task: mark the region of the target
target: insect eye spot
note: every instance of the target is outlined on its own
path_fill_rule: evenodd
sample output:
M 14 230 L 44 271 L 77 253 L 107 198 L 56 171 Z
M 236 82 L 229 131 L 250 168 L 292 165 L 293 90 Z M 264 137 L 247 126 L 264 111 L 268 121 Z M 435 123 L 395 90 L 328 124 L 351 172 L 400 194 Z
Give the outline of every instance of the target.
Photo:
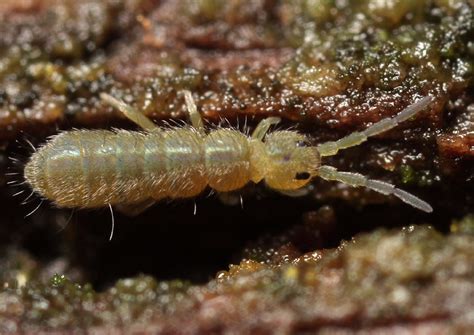
M 310 146 L 310 143 L 308 141 L 304 140 L 300 140 L 296 142 L 296 147 L 306 147 Z
M 311 173 L 305 172 L 299 172 L 295 175 L 295 179 L 298 180 L 305 180 L 309 179 L 311 175 L 309 174 Z

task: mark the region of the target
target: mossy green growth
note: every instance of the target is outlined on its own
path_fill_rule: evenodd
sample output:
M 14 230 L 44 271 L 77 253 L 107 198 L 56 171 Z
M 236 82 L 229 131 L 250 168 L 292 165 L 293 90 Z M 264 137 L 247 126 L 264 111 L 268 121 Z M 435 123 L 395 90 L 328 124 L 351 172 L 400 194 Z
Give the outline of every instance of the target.
M 70 63 L 50 59 L 50 55 L 46 54 L 42 49 L 30 46 L 15 46 L 0 53 L 0 87 L 5 87 L 2 96 L 0 107 L 6 108 L 11 115 L 16 115 L 26 111 L 31 115 L 36 114 L 38 119 L 49 112 L 61 119 L 65 113 L 72 114 L 94 108 L 90 100 L 97 99 L 100 92 L 109 90 L 112 85 L 112 80 L 105 72 L 104 58 L 97 56 L 87 62 L 74 61 Z
M 410 184 L 414 183 L 416 178 L 414 169 L 410 166 L 408 165 L 404 165 L 400 167 L 401 178 L 403 183 L 406 184 Z
M 408 91 L 416 88 L 420 89 L 428 83 L 433 86 L 454 81 L 457 88 L 466 87 L 472 76 L 473 56 L 468 47 L 474 36 L 474 18 L 471 5 L 463 1 L 459 1 L 454 12 L 443 7 L 433 10 L 431 2 L 402 0 L 380 1 L 365 0 L 352 2 L 346 6 L 335 5 L 329 9 L 335 19 L 325 24 L 311 15 L 307 15 L 310 1 L 298 1 L 293 4 L 293 12 L 298 13 L 290 23 L 293 37 L 288 36 L 290 43 L 300 47 L 298 54 L 279 71 L 279 79 L 299 95 L 322 96 L 332 96 L 350 90 L 371 87 L 387 91 Z
M 121 306 L 125 303 L 129 304 L 129 307 L 134 309 L 144 307 L 148 307 L 150 303 L 157 304 L 158 307 L 165 309 L 170 305 L 167 304 L 180 300 L 190 286 L 190 283 L 179 280 L 158 282 L 151 276 L 140 275 L 140 276 L 133 278 L 121 279 L 110 289 L 106 293 L 109 297 L 113 297 L 113 305 Z
M 325 21 L 329 20 L 333 16 L 335 5 L 336 0 L 305 0 L 306 4 L 306 8 L 310 16 L 317 20 L 321 21 Z
M 135 278 L 119 280 L 113 287 L 102 293 L 96 292 L 90 284 L 81 285 L 73 282 L 64 275 L 56 273 L 46 284 L 34 278 L 24 286 L 20 288 L 8 288 L 0 290 L 0 299 L 6 299 L 9 312 L 5 314 L 0 312 L 0 322 L 5 316 L 9 319 L 20 317 L 27 327 L 33 327 L 40 326 L 44 329 L 89 329 L 94 326 L 107 324 L 114 325 L 143 321 L 153 314 L 172 311 L 173 307 L 184 298 L 189 285 L 183 281 L 159 282 L 148 276 L 139 276 Z
M 19 289 L 22 302 L 25 308 L 25 312 L 23 316 L 29 324 L 44 323 L 45 328 L 56 329 L 63 329 L 76 324 L 74 318 L 79 317 L 84 327 L 91 327 L 99 322 L 99 317 L 86 307 L 91 306 L 96 302 L 97 295 L 90 285 L 86 285 L 82 286 L 71 281 L 64 276 L 58 274 L 53 276 L 48 284 L 32 281 L 23 287 Z
M 31 9 L 35 18 L 30 20 L 22 20 L 10 22 L 2 17 L 5 22 L 0 28 L 0 46 L 4 47 L 5 43 L 15 40 L 20 44 L 39 48 L 54 59 L 60 59 L 68 61 L 80 59 L 96 51 L 106 43 L 110 35 L 120 29 L 119 25 L 127 24 L 128 19 L 123 16 L 127 10 L 136 10 L 145 4 L 148 0 L 118 0 L 114 1 L 89 0 L 85 1 L 61 1 L 53 3 L 43 4 L 37 6 L 39 10 Z M 27 6 L 24 14 L 31 15 Z M 15 18 L 17 13 L 10 16 Z
M 291 258 L 277 266 L 253 261 L 245 261 L 220 274 L 218 279 L 203 285 L 193 285 L 180 281 L 160 281 L 145 275 L 120 280 L 105 292 L 95 292 L 90 285 L 80 285 L 70 281 L 65 275 L 55 274 L 46 284 L 35 278 L 20 288 L 1 288 L 0 299 L 5 306 L 0 311 L 0 330 L 6 333 L 6 329 L 1 327 L 14 321 L 16 329 L 33 333 L 40 331 L 84 331 L 99 327 L 110 329 L 145 329 L 151 325 L 178 327 L 185 325 L 206 326 L 209 315 L 218 322 L 226 322 L 229 318 L 237 324 L 257 315 L 268 315 L 269 311 L 283 310 L 297 320 L 304 320 L 308 317 L 315 320 L 328 317 L 327 310 L 337 306 L 349 306 L 353 312 L 366 313 L 362 319 L 377 322 L 388 317 L 392 320 L 403 320 L 414 315 L 424 318 L 433 314 L 433 308 L 418 304 L 419 295 L 437 302 L 436 311 L 444 311 L 446 299 L 451 296 L 452 291 L 446 292 L 446 280 L 464 283 L 458 288 L 466 287 L 473 277 L 473 245 L 472 234 L 458 232 L 444 235 L 428 226 L 409 226 L 400 230 L 379 229 L 371 233 L 357 235 L 352 241 L 342 243 L 339 248 L 324 251 L 320 257 L 312 258 L 304 255 L 296 259 Z M 456 225 L 465 231 L 472 231 L 473 221 L 472 216 L 468 216 Z M 376 302 L 377 308 L 372 308 Z
M 219 13 L 221 13 L 227 1 L 223 0 L 199 0 L 197 1 L 192 1 L 191 3 L 187 1 L 186 7 L 190 8 L 194 5 L 195 6 L 193 14 L 198 19 L 208 21 L 215 20 L 219 19 Z
M 437 264 L 436 260 L 437 254 L 441 249 L 445 239 L 442 234 L 427 226 L 408 226 L 401 233 L 389 232 L 383 229 L 377 230 L 376 232 L 358 237 L 356 244 L 349 244 L 344 250 L 348 268 L 347 275 L 349 280 L 355 284 L 369 282 L 362 277 L 375 275 L 384 277 L 387 281 L 400 283 L 409 281 L 422 280 L 432 275 Z M 370 284 L 366 289 L 370 290 Z
M 50 283 L 52 287 L 60 287 L 64 285 L 68 280 L 65 275 L 56 274 L 50 279 Z
M 277 74 L 261 71 L 248 86 L 253 87 L 266 78 L 273 78 L 277 88 L 294 99 L 310 97 L 320 99 L 341 95 L 362 99 L 367 92 L 385 93 L 402 97 L 446 90 L 462 91 L 472 82 L 474 55 L 472 44 L 474 33 L 474 16 L 471 4 L 466 1 L 437 2 L 397 0 L 384 1 L 364 0 L 349 2 L 329 0 L 312 0 L 282 1 L 273 5 L 253 4 L 243 1 L 200 0 L 182 2 L 184 20 L 191 30 L 207 24 L 228 33 L 245 25 L 257 31 L 272 31 L 268 38 L 262 37 L 262 45 L 296 48 L 295 56 L 276 70 Z M 243 69 L 232 70 L 221 74 L 217 84 L 208 81 L 213 74 L 191 68 L 172 52 L 158 61 L 169 73 L 160 73 L 131 83 L 122 83 L 106 73 L 110 66 L 99 50 L 118 27 L 110 20 L 124 8 L 124 1 L 99 3 L 96 14 L 85 10 L 76 16 L 73 5 L 39 21 L 42 31 L 51 38 L 40 35 L 0 50 L 0 84 L 10 85 L 8 90 L 0 91 L 0 102 L 12 112 L 31 107 L 32 101 L 39 100 L 47 105 L 52 100 L 66 116 L 89 111 L 94 116 L 99 108 L 98 92 L 111 92 L 151 116 L 177 116 L 175 93 L 183 88 L 208 93 L 210 97 L 231 96 L 230 92 L 244 92 L 250 95 L 247 105 L 263 98 L 252 95 L 254 91 L 236 82 L 227 86 Z M 66 49 L 58 51 L 52 44 L 63 43 Z M 21 92 L 18 99 L 11 96 L 11 92 Z M 79 60 L 86 54 L 90 58 L 84 63 Z
M 459 220 L 454 220 L 450 227 L 450 231 L 453 233 L 474 235 L 474 214 L 468 214 L 461 219 Z
M 418 171 L 409 165 L 402 165 L 399 169 L 400 177 L 401 175 L 401 180 L 403 184 L 415 185 L 423 187 L 433 185 L 433 183 L 439 180 L 439 177 L 433 175 L 432 171 L 426 170 L 420 170 Z
M 402 19 L 408 15 L 421 16 L 424 8 L 429 1 L 423 0 L 414 1 L 410 0 L 387 0 L 383 1 L 375 0 L 360 0 L 354 2 L 359 3 L 362 12 L 380 25 L 385 26 L 392 27 L 399 24 Z

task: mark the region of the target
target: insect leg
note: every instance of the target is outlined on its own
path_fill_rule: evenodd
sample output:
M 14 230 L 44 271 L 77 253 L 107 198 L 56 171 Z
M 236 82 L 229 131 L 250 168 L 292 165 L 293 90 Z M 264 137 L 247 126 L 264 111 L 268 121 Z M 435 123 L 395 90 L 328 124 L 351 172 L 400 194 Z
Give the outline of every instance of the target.
M 281 117 L 269 117 L 265 119 L 264 119 L 259 123 L 255 129 L 252 134 L 252 139 L 256 139 L 260 141 L 262 141 L 271 126 L 277 124 L 281 121 Z
M 153 199 L 148 199 L 142 202 L 129 204 L 122 204 L 116 205 L 114 206 L 115 210 L 126 216 L 133 217 L 140 215 L 142 213 L 150 207 L 154 205 L 157 202 Z
M 344 149 L 358 145 L 366 141 L 369 137 L 377 135 L 389 130 L 395 127 L 402 122 L 405 121 L 418 113 L 428 106 L 433 100 L 432 96 L 427 96 L 408 106 L 394 117 L 392 118 L 385 118 L 374 124 L 363 131 L 359 132 L 354 132 L 347 136 L 335 141 L 331 141 L 323 143 L 317 146 L 317 149 L 321 156 L 331 156 L 337 154 L 339 150 Z
M 204 134 L 205 130 L 202 118 L 198 111 L 194 100 L 190 91 L 188 90 L 183 90 L 183 92 L 186 104 L 187 110 L 189 114 L 191 122 L 194 128 L 200 133 Z
M 145 130 L 151 131 L 157 128 L 157 127 L 148 117 L 143 114 L 138 112 L 133 108 L 122 101 L 117 99 L 110 95 L 105 93 L 101 93 L 100 96 L 102 100 L 113 107 L 118 109 L 121 112 L 130 120 Z
M 345 183 L 345 184 L 356 187 L 366 187 L 380 193 L 387 195 L 394 195 L 406 203 L 425 212 L 431 213 L 433 210 L 429 204 L 415 196 L 407 192 L 397 188 L 393 185 L 385 182 L 369 179 L 361 174 L 355 173 L 337 171 L 334 167 L 328 166 L 321 166 L 319 169 L 319 176 L 326 180 L 333 180 Z

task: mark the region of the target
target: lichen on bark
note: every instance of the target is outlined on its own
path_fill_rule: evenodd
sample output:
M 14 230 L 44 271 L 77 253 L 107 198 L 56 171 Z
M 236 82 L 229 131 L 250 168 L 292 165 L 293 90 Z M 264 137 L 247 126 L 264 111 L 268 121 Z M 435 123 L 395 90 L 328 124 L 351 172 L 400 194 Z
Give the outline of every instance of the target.
M 181 89 L 192 90 L 199 110 L 209 124 L 218 124 L 223 118 L 234 127 L 245 122 L 252 128 L 266 116 L 281 116 L 283 128 L 294 128 L 309 135 L 315 143 L 333 140 L 395 114 L 412 102 L 429 94 L 435 99 L 428 109 L 395 129 L 326 161 L 330 165 L 393 183 L 429 201 L 435 209 L 434 216 L 424 216 L 394 199 L 368 191 L 315 180 L 307 196 L 297 199 L 284 198 L 260 185 L 243 189 L 244 208 L 228 207 L 211 198 L 197 198 L 198 215 L 192 216 L 193 203 L 164 203 L 133 220 L 117 215 L 114 241 L 106 245 L 110 219 L 105 212 L 69 213 L 44 207 L 25 224 L 24 215 L 31 211 L 11 199 L 16 190 L 6 186 L 8 179 L 2 172 L 0 197 L 3 207 L 0 229 L 0 332 L 35 333 L 42 331 L 143 332 L 153 333 L 208 332 L 261 333 L 342 332 L 394 333 L 401 330 L 428 332 L 466 332 L 473 327 L 469 314 L 473 309 L 472 193 L 474 133 L 474 13 L 472 0 L 368 0 L 346 1 L 324 0 L 189 1 L 155 0 L 7 0 L 0 3 L 0 171 L 10 168 L 7 157 L 26 151 L 14 141 L 25 137 L 36 145 L 46 142 L 47 136 L 70 128 L 131 127 L 120 114 L 99 100 L 103 92 L 119 97 L 162 125 L 164 120 L 187 119 Z

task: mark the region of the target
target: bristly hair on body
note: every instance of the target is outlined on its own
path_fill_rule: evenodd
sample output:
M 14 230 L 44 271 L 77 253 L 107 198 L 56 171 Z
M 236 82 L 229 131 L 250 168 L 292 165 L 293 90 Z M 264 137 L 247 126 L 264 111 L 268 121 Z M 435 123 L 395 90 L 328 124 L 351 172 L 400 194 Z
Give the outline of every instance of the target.
M 422 200 L 385 182 L 370 179 L 358 173 L 337 171 L 334 167 L 322 165 L 324 157 L 336 155 L 340 150 L 359 145 L 374 136 L 389 130 L 425 109 L 434 99 L 430 96 L 421 98 L 391 118 L 386 118 L 359 132 L 354 132 L 339 140 L 313 145 L 309 137 L 294 130 L 269 130 L 281 120 L 277 117 L 269 117 L 261 121 L 251 134 L 237 128 L 227 127 L 206 128 L 194 102 L 191 92 L 184 90 L 183 94 L 192 125 L 173 125 L 169 127 L 158 127 L 147 117 L 123 102 L 105 93 L 101 94 L 102 100 L 121 111 L 124 115 L 143 129 L 142 131 L 115 130 L 74 130 L 61 133 L 53 137 L 43 146 L 33 153 L 24 170 L 25 179 L 32 189 L 46 199 L 53 201 L 58 207 L 75 208 L 87 208 L 112 207 L 120 212 L 137 214 L 163 199 L 193 198 L 209 187 L 216 192 L 228 192 L 240 189 L 247 183 L 264 181 L 268 187 L 285 194 L 302 194 L 301 190 L 317 177 L 341 182 L 356 187 L 365 187 L 386 195 L 393 195 L 410 205 L 426 212 L 432 212 L 431 206 Z

